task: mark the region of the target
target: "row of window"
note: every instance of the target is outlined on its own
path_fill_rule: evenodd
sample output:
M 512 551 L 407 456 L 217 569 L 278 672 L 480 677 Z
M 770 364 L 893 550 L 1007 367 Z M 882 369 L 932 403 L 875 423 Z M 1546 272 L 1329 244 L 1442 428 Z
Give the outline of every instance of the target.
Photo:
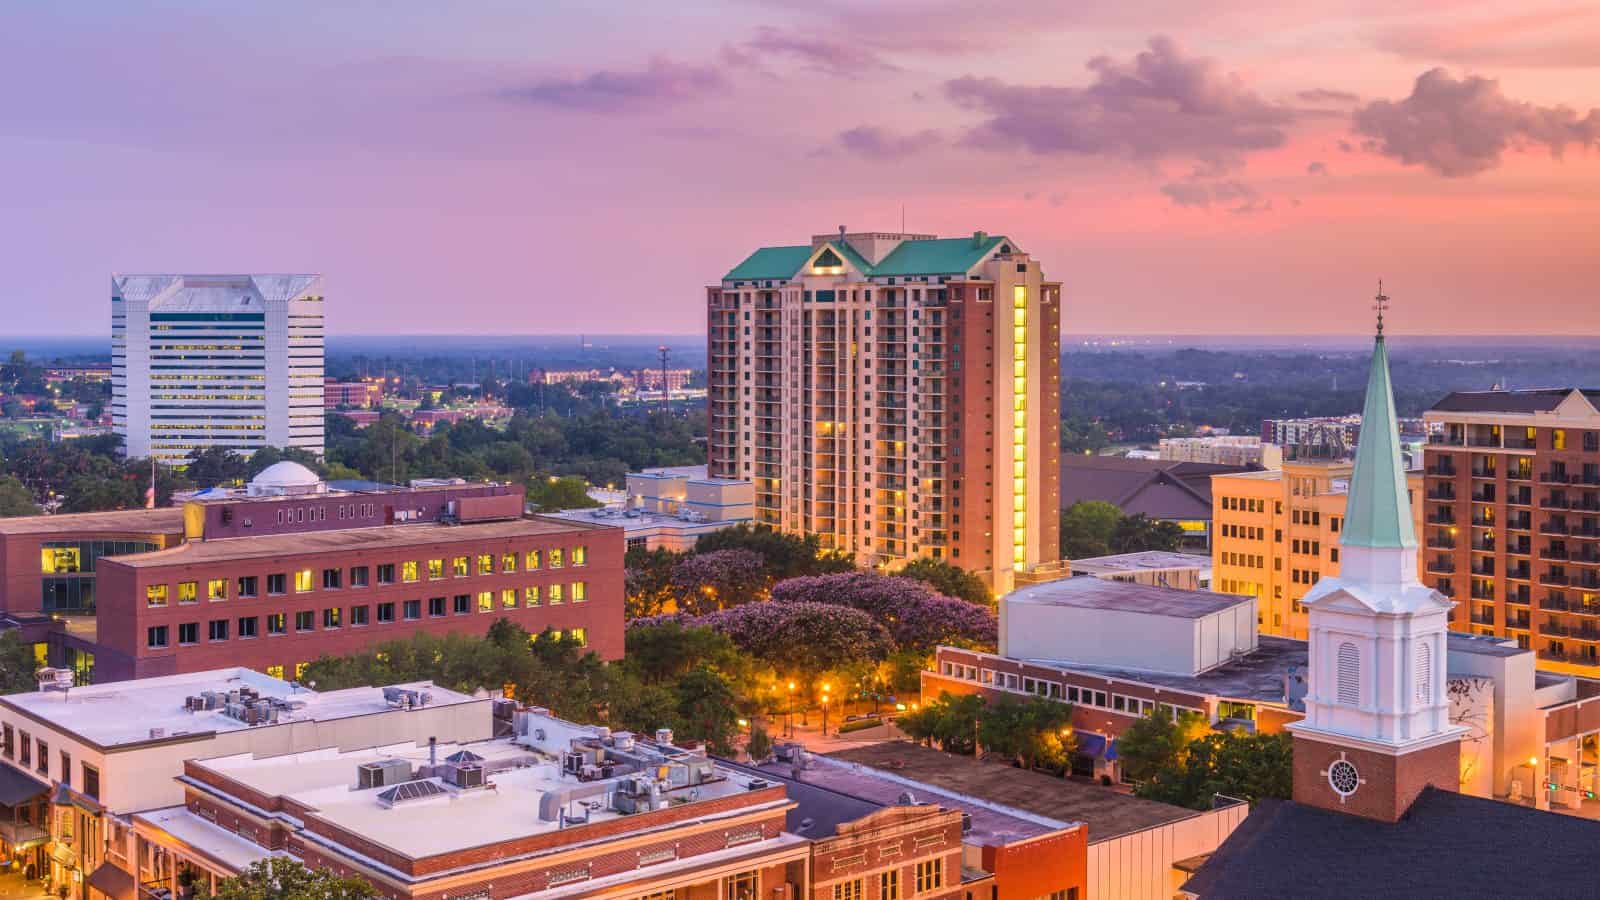
M 1218 555 L 1222 564 L 1235 566 L 1255 568 L 1264 568 L 1265 556 L 1256 554 L 1244 554 L 1227 551 L 1220 551 Z
M 1222 578 L 1217 581 L 1219 593 L 1243 596 L 1258 597 L 1262 596 L 1262 587 L 1259 583 L 1236 579 Z
M 1265 536 L 1265 529 L 1257 526 L 1248 526 L 1233 524 L 1225 524 L 1220 527 L 1221 537 L 1254 540 L 1262 540 Z
M 509 588 L 501 590 L 456 595 L 448 601 L 444 596 L 427 599 L 427 616 L 431 618 L 501 611 L 567 603 L 582 603 L 587 601 L 587 583 L 582 581 L 564 585 L 535 586 L 522 589 Z M 346 623 L 357 628 L 371 624 L 373 608 L 365 603 L 343 609 L 338 607 L 322 608 L 320 617 L 322 630 L 338 629 Z M 236 637 L 243 639 L 259 637 L 262 617 L 248 616 L 235 619 L 215 619 L 207 622 L 207 641 L 230 640 L 230 624 L 236 624 Z M 397 603 L 392 601 L 375 604 L 376 621 L 381 624 L 395 622 L 397 609 L 406 622 L 423 619 L 423 600 L 415 599 Z M 167 624 L 147 627 L 147 647 L 153 650 L 168 647 L 173 633 Z M 318 610 L 302 610 L 293 613 L 294 632 L 317 631 Z M 275 613 L 264 616 L 267 635 L 280 635 L 289 633 L 289 613 Z M 178 645 L 199 644 L 199 622 L 187 622 L 176 625 Z
M 552 548 L 547 553 L 539 550 L 470 556 L 455 556 L 449 560 L 449 572 L 454 578 L 474 575 L 513 574 L 521 570 L 526 572 L 584 566 L 587 562 L 587 546 L 576 546 L 567 550 Z M 374 567 L 325 568 L 320 571 L 321 590 L 368 587 L 375 575 L 377 584 L 418 583 L 424 571 L 429 581 L 446 579 L 446 559 L 380 564 Z M 174 595 L 179 604 L 198 603 L 201 595 L 201 582 L 183 581 L 172 585 L 163 583 L 148 585 L 145 590 L 148 607 L 165 607 Z M 293 579 L 293 593 L 310 593 L 318 583 L 314 569 L 304 569 L 289 573 L 273 573 L 265 576 L 266 594 L 270 596 L 289 594 L 291 574 Z M 229 581 L 224 577 L 204 582 L 204 596 L 208 601 L 219 602 L 229 600 Z M 236 579 L 234 597 L 249 598 L 260 596 L 261 585 L 258 576 L 241 576 Z
M 14 732 L 11 724 L 7 723 L 0 727 L 0 752 L 6 759 L 14 761 L 24 770 L 34 767 L 37 759 L 36 773 L 47 780 L 51 777 L 49 747 L 45 739 L 32 737 L 25 729 Z M 100 773 L 95 767 L 81 762 L 81 780 L 77 788 L 82 794 L 98 799 L 100 792 Z M 59 754 L 59 768 L 56 774 L 60 782 L 70 788 L 74 787 L 72 775 L 72 756 L 63 749 Z
M 938 890 L 943 887 L 943 858 L 937 858 L 916 862 L 914 870 L 915 896 Z M 876 900 L 901 900 L 900 871 L 896 869 L 878 874 L 878 895 Z M 865 879 L 860 877 L 835 884 L 832 889 L 832 900 L 865 900 Z
M 941 665 L 941 674 L 947 677 L 976 682 L 999 689 L 1035 695 L 1052 699 L 1064 699 L 1070 704 L 1102 709 L 1131 715 L 1146 716 L 1159 707 L 1175 716 L 1180 711 L 1204 714 L 1203 710 L 1152 701 L 1147 699 L 1078 686 L 1067 683 L 1004 672 L 945 661 Z
M 1266 500 L 1257 498 L 1248 498 L 1224 496 L 1221 499 L 1222 509 L 1232 511 L 1242 511 L 1256 513 L 1265 512 Z

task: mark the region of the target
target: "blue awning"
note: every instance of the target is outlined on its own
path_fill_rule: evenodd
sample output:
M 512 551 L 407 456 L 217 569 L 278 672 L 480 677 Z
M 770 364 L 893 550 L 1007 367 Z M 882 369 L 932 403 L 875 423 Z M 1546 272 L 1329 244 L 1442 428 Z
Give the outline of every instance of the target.
M 1108 740 L 1104 735 L 1087 731 L 1075 730 L 1076 748 L 1077 753 L 1094 757 L 1105 757 L 1107 752 Z

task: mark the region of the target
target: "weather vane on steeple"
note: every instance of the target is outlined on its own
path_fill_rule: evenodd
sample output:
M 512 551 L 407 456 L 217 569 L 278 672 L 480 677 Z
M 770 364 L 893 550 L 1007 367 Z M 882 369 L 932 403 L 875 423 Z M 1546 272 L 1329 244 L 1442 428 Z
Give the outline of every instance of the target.
M 1375 303 L 1374 308 L 1377 312 L 1377 336 L 1381 338 L 1384 330 L 1384 314 L 1388 307 L 1391 299 L 1383 293 L 1382 283 L 1381 278 L 1378 282 L 1378 292 L 1375 298 Z

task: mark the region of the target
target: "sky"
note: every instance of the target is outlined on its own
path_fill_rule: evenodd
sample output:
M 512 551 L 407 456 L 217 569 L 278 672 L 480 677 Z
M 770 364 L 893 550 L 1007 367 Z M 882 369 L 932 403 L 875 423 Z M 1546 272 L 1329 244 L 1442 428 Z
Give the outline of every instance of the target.
M 330 334 L 700 333 L 705 289 L 759 245 L 798 244 L 836 229 L 1006 234 L 1063 284 L 1064 332 L 1071 334 L 1329 334 L 1367 331 L 1378 278 L 1391 298 L 1393 334 L 1600 334 L 1600 4 L 1552 0 L 1234 0 L 1009 0 L 611 3 L 519 0 L 230 3 L 83 1 L 0 6 L 0 335 L 109 335 L 109 279 L 113 272 L 322 272 Z

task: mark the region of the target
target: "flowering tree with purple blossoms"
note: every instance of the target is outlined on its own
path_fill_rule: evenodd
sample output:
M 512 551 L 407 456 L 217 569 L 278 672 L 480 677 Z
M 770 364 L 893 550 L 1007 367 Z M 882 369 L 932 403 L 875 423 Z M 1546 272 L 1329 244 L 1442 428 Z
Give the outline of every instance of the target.
M 743 549 L 725 549 L 690 555 L 677 564 L 672 571 L 671 582 L 680 611 L 696 614 L 703 614 L 764 599 L 768 583 L 765 558 L 754 551 Z
M 747 604 L 698 616 L 682 614 L 635 619 L 628 624 L 631 629 L 672 622 L 681 623 L 685 628 L 708 627 L 727 636 L 739 649 L 782 671 L 796 673 L 808 680 L 823 672 L 832 671 L 858 662 L 884 660 L 896 647 L 888 630 L 866 612 L 830 604 L 803 602 Z
M 988 610 L 965 601 L 939 594 L 923 581 L 868 572 L 849 573 L 793 578 L 780 582 L 771 589 L 771 598 L 775 604 L 814 603 L 842 606 L 865 613 L 873 620 L 884 624 L 900 649 L 926 652 L 941 644 L 981 647 L 993 646 L 997 640 L 997 620 Z

